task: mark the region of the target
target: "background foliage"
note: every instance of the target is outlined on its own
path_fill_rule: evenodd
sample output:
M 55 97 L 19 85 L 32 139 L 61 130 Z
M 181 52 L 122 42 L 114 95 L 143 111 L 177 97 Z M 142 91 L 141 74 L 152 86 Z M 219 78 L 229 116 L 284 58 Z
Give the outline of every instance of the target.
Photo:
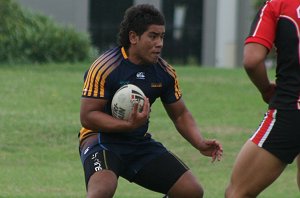
M 253 0 L 253 4 L 255 9 L 258 10 L 259 8 L 260 7 L 264 4 L 265 0 Z
M 80 61 L 88 59 L 91 53 L 91 47 L 88 35 L 77 32 L 71 27 L 64 27 L 56 23 L 50 18 L 38 13 L 34 13 L 28 10 L 23 9 L 19 4 L 12 0 L 0 0 L 0 62 L 47 62 L 51 61 L 55 62 L 76 61 Z

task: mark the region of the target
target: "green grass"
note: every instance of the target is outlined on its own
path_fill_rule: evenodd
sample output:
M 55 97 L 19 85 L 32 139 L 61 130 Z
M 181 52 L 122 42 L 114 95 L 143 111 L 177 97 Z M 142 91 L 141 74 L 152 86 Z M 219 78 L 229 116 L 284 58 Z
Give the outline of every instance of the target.
M 80 127 L 79 110 L 83 74 L 90 64 L 82 63 L 74 64 L 20 65 L 0 65 L 0 82 L 1 86 L 0 115 L 0 197 L 11 198 L 22 197 L 26 198 L 69 197 L 85 197 L 85 190 L 83 172 L 77 149 L 77 134 Z M 211 164 L 210 159 L 201 155 L 184 140 L 178 134 L 163 109 L 159 99 L 152 107 L 150 131 L 154 137 L 183 159 L 197 177 L 205 189 L 205 198 L 222 198 L 228 181 L 234 160 L 240 148 L 256 128 L 261 120 L 266 110 L 266 106 L 242 69 L 221 69 L 190 67 L 176 67 L 186 104 L 194 116 L 204 136 L 208 138 L 216 138 L 222 142 L 224 149 L 224 159 L 220 162 Z M 277 197 L 293 198 L 300 195 L 296 183 L 296 166 L 292 163 L 276 182 L 260 195 L 261 198 Z M 144 189 L 121 178 L 115 197 L 119 198 L 162 197 L 162 195 Z

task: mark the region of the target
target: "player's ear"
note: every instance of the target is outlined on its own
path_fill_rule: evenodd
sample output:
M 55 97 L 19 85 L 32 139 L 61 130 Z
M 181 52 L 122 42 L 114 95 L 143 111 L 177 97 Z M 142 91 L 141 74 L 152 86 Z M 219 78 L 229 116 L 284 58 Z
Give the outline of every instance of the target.
M 129 34 L 129 40 L 132 45 L 135 45 L 136 44 L 138 40 L 138 36 L 136 32 L 132 31 L 130 31 Z

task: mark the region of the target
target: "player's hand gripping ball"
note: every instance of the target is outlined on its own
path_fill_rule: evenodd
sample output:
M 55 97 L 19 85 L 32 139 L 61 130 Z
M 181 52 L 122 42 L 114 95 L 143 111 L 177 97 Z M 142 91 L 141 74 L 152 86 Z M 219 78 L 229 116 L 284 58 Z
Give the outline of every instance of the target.
M 119 119 L 128 120 L 129 116 L 130 116 L 134 106 L 134 104 L 138 103 L 138 110 L 141 112 L 143 108 L 144 102 L 144 98 L 145 96 L 142 90 L 138 87 L 132 84 L 128 84 L 119 88 L 114 95 L 111 104 L 112 116 Z

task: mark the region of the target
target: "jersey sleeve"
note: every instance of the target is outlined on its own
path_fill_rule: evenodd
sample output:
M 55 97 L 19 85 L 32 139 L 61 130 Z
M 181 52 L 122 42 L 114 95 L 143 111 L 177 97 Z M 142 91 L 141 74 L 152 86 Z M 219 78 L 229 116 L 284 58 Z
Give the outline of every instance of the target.
M 110 89 L 107 88 L 107 84 L 106 82 L 107 76 L 101 81 L 101 77 L 102 79 L 104 74 L 100 71 L 101 70 L 95 69 L 92 65 L 89 70 L 85 73 L 84 84 L 82 93 L 82 97 L 97 98 L 108 98 L 110 94 L 109 91 Z
M 277 12 L 278 2 L 273 3 L 272 1 L 267 1 L 263 7 L 259 10 L 255 18 L 252 23 L 251 29 L 249 35 L 245 40 L 245 44 L 250 43 L 258 43 L 265 46 L 266 47 L 270 50 L 273 46 L 273 43 L 275 38 L 277 22 L 279 16 L 278 16 Z
M 173 103 L 177 101 L 182 97 L 182 93 L 180 89 L 179 84 L 176 73 L 175 69 L 171 66 L 169 64 L 165 63 L 165 70 L 167 74 L 166 80 L 162 90 L 161 101 L 164 103 L 169 104 Z
M 84 79 L 84 84 L 82 93 L 82 97 L 98 98 L 102 98 L 106 99 L 110 98 L 111 93 L 109 92 L 111 91 L 110 86 L 110 74 L 111 74 L 113 70 L 117 68 L 121 61 L 120 54 L 116 50 L 114 51 L 112 50 L 108 52 L 101 56 L 94 62 L 86 73 Z

